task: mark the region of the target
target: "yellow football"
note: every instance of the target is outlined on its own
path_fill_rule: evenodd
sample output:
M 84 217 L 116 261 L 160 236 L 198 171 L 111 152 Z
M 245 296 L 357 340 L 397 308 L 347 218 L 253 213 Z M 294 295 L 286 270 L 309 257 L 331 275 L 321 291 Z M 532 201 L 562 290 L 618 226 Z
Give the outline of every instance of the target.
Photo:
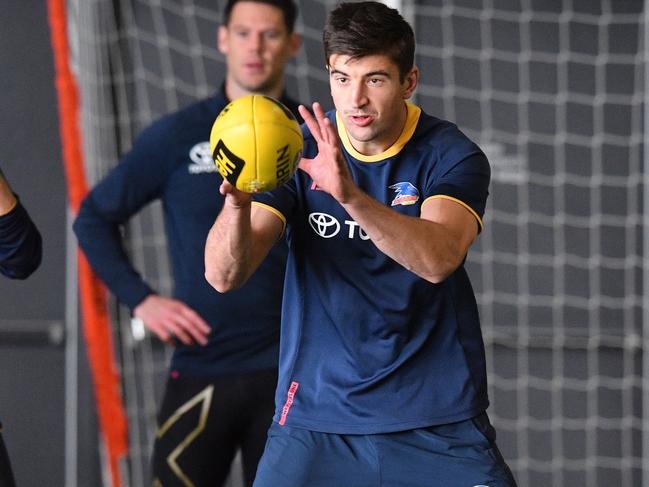
M 223 109 L 214 122 L 210 136 L 210 146 L 215 163 L 221 175 L 240 190 L 251 193 L 270 191 L 289 180 L 296 170 L 302 154 L 303 138 L 300 127 L 295 117 L 288 108 L 274 98 L 262 95 L 247 95 L 234 100 Z

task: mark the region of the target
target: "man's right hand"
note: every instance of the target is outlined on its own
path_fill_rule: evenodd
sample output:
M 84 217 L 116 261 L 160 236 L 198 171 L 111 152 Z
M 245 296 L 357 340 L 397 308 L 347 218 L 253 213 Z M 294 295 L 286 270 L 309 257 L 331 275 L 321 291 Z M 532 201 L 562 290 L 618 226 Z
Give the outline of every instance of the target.
M 235 208 L 242 208 L 250 205 L 252 198 L 252 193 L 247 193 L 238 189 L 224 178 L 219 190 L 222 195 L 225 196 L 225 204 L 226 204 Z
M 173 344 L 176 338 L 186 345 L 196 344 L 206 345 L 210 327 L 196 312 L 181 301 L 152 294 L 145 298 L 134 310 L 134 316 L 142 320 L 146 328 L 156 334 L 160 340 L 168 344 Z

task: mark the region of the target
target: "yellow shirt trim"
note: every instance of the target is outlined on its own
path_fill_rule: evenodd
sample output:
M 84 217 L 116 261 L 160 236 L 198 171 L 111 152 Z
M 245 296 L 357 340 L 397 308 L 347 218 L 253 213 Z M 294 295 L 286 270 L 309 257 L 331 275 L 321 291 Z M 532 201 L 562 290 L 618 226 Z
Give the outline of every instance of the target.
M 403 130 L 400 136 L 391 146 L 381 153 L 374 155 L 365 155 L 357 151 L 353 146 L 342 120 L 336 111 L 336 119 L 338 134 L 345 149 L 354 158 L 363 162 L 376 162 L 384 160 L 398 154 L 412 136 L 417 125 L 421 112 L 421 108 L 409 102 L 406 102 L 407 110 L 407 119 Z
M 253 201 L 252 204 L 261 208 L 265 209 L 269 211 L 275 215 L 281 220 L 282 224 L 282 230 L 280 234 L 280 238 L 283 235 L 286 227 L 286 219 L 284 215 L 279 211 L 275 208 L 271 206 L 257 201 Z
M 458 199 L 450 196 L 444 195 L 434 195 L 425 199 L 422 203 L 422 207 L 429 200 L 438 198 L 445 199 L 456 202 L 466 208 L 476 219 L 479 225 L 479 231 L 481 232 L 484 228 L 484 223 L 480 217 L 469 205 Z

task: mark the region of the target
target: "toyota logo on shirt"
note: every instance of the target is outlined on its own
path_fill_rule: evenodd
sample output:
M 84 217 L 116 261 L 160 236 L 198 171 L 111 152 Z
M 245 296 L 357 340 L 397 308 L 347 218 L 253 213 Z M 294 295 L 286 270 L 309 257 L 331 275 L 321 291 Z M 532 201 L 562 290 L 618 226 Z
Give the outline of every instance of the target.
M 333 217 L 325 213 L 316 212 L 310 214 L 308 220 L 311 227 L 320 237 L 327 238 L 331 238 L 338 234 L 340 230 L 340 223 Z
M 338 235 L 341 229 L 341 224 L 336 218 L 328 214 L 320 212 L 316 212 L 309 214 L 308 220 L 311 227 L 318 236 L 328 239 Z M 370 238 L 356 222 L 352 220 L 345 220 L 344 223 L 347 228 L 347 238 L 352 239 L 358 237 L 362 240 L 369 240 Z

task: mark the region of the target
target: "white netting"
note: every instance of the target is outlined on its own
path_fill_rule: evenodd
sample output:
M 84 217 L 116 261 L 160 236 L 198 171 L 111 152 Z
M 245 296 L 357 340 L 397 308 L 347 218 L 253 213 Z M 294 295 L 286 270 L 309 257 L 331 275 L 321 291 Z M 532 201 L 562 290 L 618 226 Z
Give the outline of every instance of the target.
M 470 257 L 469 269 L 477 291 L 489 357 L 491 413 L 499 433 L 500 444 L 521 485 L 641 485 L 642 449 L 642 299 L 644 22 L 641 2 L 461 0 L 414 2 L 415 22 L 419 43 L 418 58 L 423 80 L 418 100 L 426 109 L 455 121 L 487 151 L 494 171 L 485 229 Z
M 500 446 L 522 486 L 542 485 L 641 486 L 643 421 L 642 353 L 643 263 L 644 15 L 642 2 L 575 0 L 403 0 L 403 12 L 413 24 L 418 40 L 417 61 L 422 73 L 416 99 L 429 113 L 453 120 L 488 153 L 494 171 L 485 229 L 470 255 L 468 266 L 479 300 L 488 355 L 492 420 L 498 429 Z M 70 0 L 70 28 L 81 89 L 85 158 L 92 183 L 102 176 L 129 147 L 134 135 L 159 116 L 215 92 L 226 68 L 215 42 L 223 0 Z M 147 485 L 154 420 L 168 356 L 155 340 L 134 341 L 127 312 L 116 312 L 120 359 L 130 422 L 131 454 L 128 467 L 131 485 Z M 299 1 L 304 48 L 288 70 L 288 92 L 303 101 L 320 100 L 331 107 L 321 45 L 321 28 L 334 0 Z M 155 204 L 128 228 L 128 241 L 134 260 L 155 288 L 167 295 L 171 288 L 160 208 Z

